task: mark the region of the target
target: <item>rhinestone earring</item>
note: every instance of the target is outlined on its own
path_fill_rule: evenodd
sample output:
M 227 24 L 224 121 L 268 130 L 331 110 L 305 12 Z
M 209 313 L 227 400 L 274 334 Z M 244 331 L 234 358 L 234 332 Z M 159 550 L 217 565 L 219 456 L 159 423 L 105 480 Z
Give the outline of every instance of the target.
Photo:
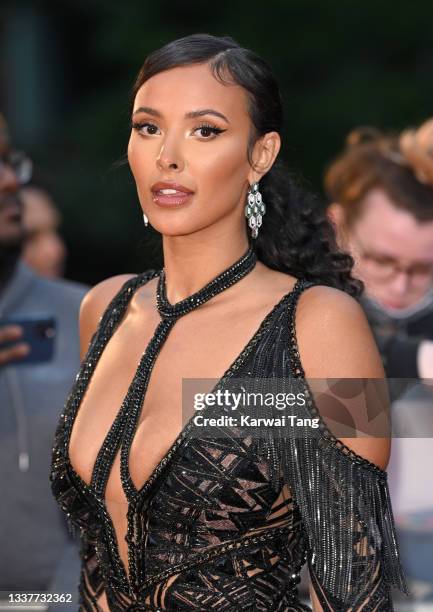
M 144 226 L 147 227 L 149 223 L 149 220 L 145 213 L 143 213 L 143 216 Z
M 247 203 L 245 207 L 245 215 L 248 220 L 248 224 L 251 230 L 252 238 L 257 238 L 258 234 L 258 231 L 262 224 L 262 218 L 266 211 L 265 203 L 262 200 L 262 196 L 259 190 L 259 183 L 255 182 L 249 187 L 247 198 Z

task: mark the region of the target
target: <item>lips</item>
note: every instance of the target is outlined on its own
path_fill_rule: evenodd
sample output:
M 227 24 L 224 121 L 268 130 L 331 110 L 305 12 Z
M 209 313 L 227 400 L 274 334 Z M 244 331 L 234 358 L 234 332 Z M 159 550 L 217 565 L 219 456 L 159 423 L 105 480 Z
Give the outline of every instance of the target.
M 394 309 L 399 309 L 403 308 L 403 305 L 394 303 L 388 302 L 385 301 L 384 303 L 386 307 Z
M 153 201 L 158 205 L 168 207 L 175 207 L 180 206 L 188 202 L 191 198 L 194 192 L 188 188 L 180 184 L 172 182 L 158 182 L 153 185 L 151 189 L 153 197 Z

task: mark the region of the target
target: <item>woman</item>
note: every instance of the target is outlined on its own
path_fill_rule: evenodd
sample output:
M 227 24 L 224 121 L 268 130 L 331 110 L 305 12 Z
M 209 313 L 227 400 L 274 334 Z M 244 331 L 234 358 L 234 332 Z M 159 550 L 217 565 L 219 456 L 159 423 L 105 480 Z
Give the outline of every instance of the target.
M 262 378 L 286 381 L 308 377 L 382 378 L 384 373 L 369 327 L 355 298 L 361 285 L 350 276 L 352 258 L 337 252 L 326 218 L 294 187 L 275 161 L 280 148 L 281 104 L 277 84 L 264 61 L 229 38 L 195 35 L 174 42 L 148 56 L 133 90 L 132 126 L 128 155 L 145 219 L 163 235 L 164 270 L 108 279 L 91 290 L 82 305 L 81 328 L 84 362 L 57 430 L 51 475 L 54 494 L 74 524 L 80 528 L 82 546 L 81 605 L 84 610 L 307 610 L 299 601 L 296 587 L 302 565 L 309 560 L 315 610 L 360 609 L 366 601 L 376 610 L 390 610 L 389 584 L 405 588 L 398 558 L 384 469 L 389 455 L 388 438 L 350 439 L 351 448 L 334 438 L 323 422 L 319 436 L 310 434 L 307 425 L 295 436 L 291 427 L 280 438 L 264 430 L 257 444 L 251 436 L 236 438 L 235 426 L 220 427 L 212 436 L 196 433 L 191 419 L 181 428 L 182 379 L 216 379 L 218 389 L 236 375 L 255 382 Z M 299 406 L 297 415 L 321 417 L 310 398 L 307 410 Z

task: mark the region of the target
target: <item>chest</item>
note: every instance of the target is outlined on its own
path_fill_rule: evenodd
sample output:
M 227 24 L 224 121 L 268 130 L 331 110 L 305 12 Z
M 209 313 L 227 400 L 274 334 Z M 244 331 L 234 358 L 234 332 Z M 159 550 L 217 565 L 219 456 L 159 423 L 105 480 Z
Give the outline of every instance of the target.
M 76 415 L 69 443 L 69 455 L 71 463 L 86 483 L 90 483 L 97 458 L 112 429 L 116 418 L 125 403 L 135 401 L 137 416 L 127 455 L 130 475 L 137 489 L 144 484 L 155 466 L 168 451 L 194 410 L 189 396 L 191 391 L 203 393 L 211 390 L 215 384 L 234 363 L 243 360 L 244 352 L 251 352 L 267 326 L 263 325 L 267 313 L 254 310 L 254 316 L 246 319 L 233 309 L 220 314 L 203 309 L 194 312 L 176 321 L 169 330 L 165 330 L 165 338 L 154 351 L 155 336 L 159 334 L 160 319 L 158 315 L 148 318 L 145 322 L 134 316 L 126 317 L 105 346 L 90 379 Z M 108 483 L 107 494 L 114 499 L 121 497 L 120 471 L 115 469 Z M 131 389 L 138 380 L 141 391 L 131 397 Z M 189 381 L 189 393 L 185 392 L 185 381 Z M 114 465 L 120 465 L 119 455 Z

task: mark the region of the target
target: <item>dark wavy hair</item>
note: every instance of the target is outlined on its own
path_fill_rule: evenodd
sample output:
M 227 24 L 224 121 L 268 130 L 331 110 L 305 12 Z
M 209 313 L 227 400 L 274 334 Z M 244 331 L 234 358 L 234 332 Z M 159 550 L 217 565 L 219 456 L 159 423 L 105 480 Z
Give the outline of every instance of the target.
M 285 167 L 281 160 L 277 159 L 271 169 L 260 181 L 260 190 L 267 207 L 265 216 L 257 239 L 251 240 L 259 260 L 272 269 L 341 289 L 356 298 L 360 296 L 364 288 L 363 282 L 352 277 L 351 272 L 354 261 L 350 255 L 339 250 L 336 241 L 334 229 L 318 199 L 303 188 L 300 183 Z M 268 64 L 251 50 L 243 48 L 231 37 L 217 37 L 206 34 L 194 34 L 174 41 L 151 53 L 146 59 L 138 75 L 132 91 L 131 106 L 141 86 L 154 75 L 176 67 L 202 63 L 208 63 L 215 77 L 224 84 L 236 84 L 244 88 L 248 94 L 250 115 L 252 126 L 248 155 L 251 164 L 251 153 L 254 143 L 266 133 L 274 131 L 281 134 L 283 117 L 281 96 L 277 82 Z

